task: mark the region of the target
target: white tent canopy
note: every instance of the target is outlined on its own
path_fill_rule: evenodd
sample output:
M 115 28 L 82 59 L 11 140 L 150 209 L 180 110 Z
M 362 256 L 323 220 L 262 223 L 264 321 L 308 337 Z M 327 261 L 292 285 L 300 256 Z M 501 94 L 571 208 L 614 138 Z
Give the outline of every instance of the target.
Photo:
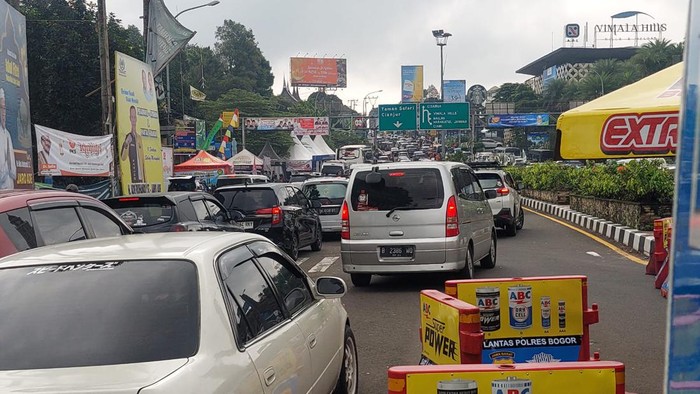
M 301 171 L 310 171 L 313 157 L 313 155 L 302 143 L 294 134 L 292 134 L 293 144 L 287 153 L 287 159 L 288 167 L 294 170 Z
M 313 156 L 319 156 L 324 155 L 327 153 L 321 151 L 314 142 L 309 135 L 305 135 L 301 138 L 301 142 Z
M 315 144 L 323 154 L 334 155 L 335 155 L 335 151 L 329 147 L 321 135 L 317 135 L 313 140 Z
M 226 161 L 235 166 L 262 166 L 264 163 L 263 159 L 256 156 L 251 152 L 245 149 L 233 156 Z

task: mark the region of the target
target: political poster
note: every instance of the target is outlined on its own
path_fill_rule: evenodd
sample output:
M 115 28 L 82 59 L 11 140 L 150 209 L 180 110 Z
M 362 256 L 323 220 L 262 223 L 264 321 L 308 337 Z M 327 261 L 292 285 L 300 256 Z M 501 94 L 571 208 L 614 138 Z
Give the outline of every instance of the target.
M 147 77 L 151 72 L 151 67 L 145 63 L 119 52 L 115 52 L 116 76 L 116 92 L 117 147 L 120 167 L 122 192 L 126 195 L 140 193 L 159 192 L 164 189 L 161 142 L 158 112 L 152 77 Z
M 402 94 L 401 103 L 420 102 L 423 100 L 423 65 L 405 65 L 401 67 L 401 84 Z
M 169 183 L 168 179 L 174 175 L 174 171 L 173 166 L 174 166 L 173 153 L 173 147 L 162 147 L 162 163 L 164 182 L 167 188 Z
M 48 176 L 66 176 L 107 177 L 113 175 L 113 159 L 112 136 L 86 136 L 73 134 L 35 124 L 35 129 L 37 145 L 37 162 L 39 175 Z
M 253 131 L 266 132 L 289 131 L 293 131 L 295 135 L 303 136 L 304 135 L 328 135 L 330 130 L 328 117 L 280 117 L 278 118 L 245 118 L 243 121 L 244 129 L 248 132 Z
M 0 17 L 2 21 L 0 41 L 0 189 L 30 189 L 34 187 L 32 151 L 32 145 L 27 60 L 26 24 L 24 16 L 4 1 L 0 1 Z

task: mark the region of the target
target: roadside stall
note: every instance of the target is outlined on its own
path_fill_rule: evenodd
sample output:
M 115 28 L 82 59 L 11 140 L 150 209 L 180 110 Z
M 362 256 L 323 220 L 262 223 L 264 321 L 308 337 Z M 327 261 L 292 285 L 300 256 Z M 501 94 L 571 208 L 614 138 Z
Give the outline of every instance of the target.
M 242 151 L 233 156 L 226 161 L 234 168 L 235 173 L 248 173 L 255 174 L 262 173 L 264 164 L 264 160 L 256 156 L 251 152 L 244 148 Z
M 308 172 L 312 170 L 312 165 L 313 155 L 302 143 L 295 135 L 292 135 L 294 142 L 287 153 L 287 170 L 294 172 Z
M 317 146 L 312 138 L 308 135 L 304 135 L 301 139 L 302 144 L 312 153 L 312 169 L 317 172 L 320 171 L 322 161 L 331 160 L 335 158 L 335 155 L 324 152 L 321 148 Z
M 201 150 L 192 158 L 184 162 L 173 167 L 174 173 L 177 175 L 193 175 L 210 185 L 215 185 L 219 175 L 232 173 L 233 168 L 229 163 L 210 154 L 203 150 Z

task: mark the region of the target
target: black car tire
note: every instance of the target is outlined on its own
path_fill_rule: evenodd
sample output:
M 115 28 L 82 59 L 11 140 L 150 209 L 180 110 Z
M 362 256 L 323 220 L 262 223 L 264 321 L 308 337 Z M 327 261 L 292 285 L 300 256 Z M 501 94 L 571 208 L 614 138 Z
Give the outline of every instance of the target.
M 321 226 L 319 223 L 315 232 L 316 239 L 311 245 L 311 250 L 314 251 L 320 251 L 322 248 L 323 240 L 323 236 Z
M 354 286 L 357 287 L 366 287 L 370 285 L 371 279 L 372 274 L 351 274 L 351 280 Z
M 357 394 L 358 392 L 359 381 L 358 364 L 357 349 L 354 335 L 349 325 L 345 325 L 343 359 L 341 369 L 338 381 L 333 394 Z
M 491 240 L 491 244 L 488 255 L 481 259 L 480 264 L 481 268 L 491 269 L 495 267 L 497 258 L 497 244 L 496 237 L 495 233 L 492 233 Z
M 463 279 L 474 279 L 474 269 L 473 252 L 471 246 L 467 249 L 467 255 L 465 261 L 465 266 L 459 272 L 460 277 Z
M 520 230 L 523 228 L 524 224 L 524 213 L 522 207 L 522 205 L 519 210 L 518 218 L 516 220 L 516 227 L 519 231 Z
M 296 261 L 298 259 L 299 253 L 299 246 L 297 234 L 293 233 L 292 234 L 288 243 L 289 245 L 287 249 L 286 250 L 287 254 L 294 260 Z

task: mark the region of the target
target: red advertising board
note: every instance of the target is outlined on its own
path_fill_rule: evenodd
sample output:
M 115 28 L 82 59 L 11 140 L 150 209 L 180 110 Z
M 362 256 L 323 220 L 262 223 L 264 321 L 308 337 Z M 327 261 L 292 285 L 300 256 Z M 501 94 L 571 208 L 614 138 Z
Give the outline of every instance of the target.
M 291 77 L 291 85 L 302 87 L 338 87 L 342 88 L 347 87 L 346 59 L 324 58 L 300 58 L 294 57 L 290 59 Z

